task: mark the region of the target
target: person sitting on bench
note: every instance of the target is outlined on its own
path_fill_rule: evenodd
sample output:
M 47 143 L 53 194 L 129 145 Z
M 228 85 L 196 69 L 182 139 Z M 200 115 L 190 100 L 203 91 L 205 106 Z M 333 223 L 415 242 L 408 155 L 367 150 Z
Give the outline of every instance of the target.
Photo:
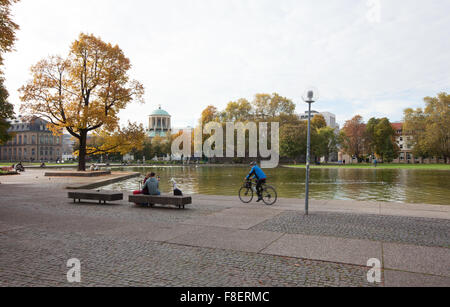
M 135 190 L 133 193 L 133 195 L 148 194 L 148 190 L 145 186 L 146 181 L 149 179 L 151 174 L 149 172 L 145 177 L 143 181 L 142 182 L 142 190 Z
M 150 177 L 146 182 L 144 185 L 143 190 L 147 190 L 145 194 L 146 195 L 161 195 L 161 193 L 159 190 L 159 181 L 156 177 L 155 179 L 156 174 L 152 172 L 150 175 Z

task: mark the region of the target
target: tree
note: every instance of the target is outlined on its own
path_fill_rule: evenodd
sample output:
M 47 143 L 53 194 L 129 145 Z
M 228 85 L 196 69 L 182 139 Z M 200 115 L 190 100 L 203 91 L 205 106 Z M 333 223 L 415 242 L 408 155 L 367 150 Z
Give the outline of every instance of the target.
M 252 104 L 257 121 L 258 120 L 264 121 L 271 118 L 278 116 L 283 113 L 286 114 L 293 114 L 295 110 L 295 105 L 290 99 L 283 97 L 276 93 L 272 94 L 256 94 Z
M 117 45 L 113 46 L 92 35 L 82 34 L 71 46 L 69 54 L 65 59 L 59 56 L 54 56 L 41 60 L 31 68 L 33 79 L 20 89 L 22 104 L 21 110 L 45 118 L 50 122 L 49 127 L 55 134 L 61 133 L 64 128 L 79 141 L 79 160 L 78 171 L 84 171 L 87 152 L 87 137 L 89 133 L 99 130 L 104 138 L 127 139 L 123 137 L 123 131 L 131 131 L 132 127 L 124 130 L 119 127 L 119 111 L 125 108 L 134 99 L 143 102 L 144 87 L 137 81 L 131 81 L 128 75 L 131 65 L 129 60 Z M 135 140 L 136 144 L 141 144 L 140 140 Z
M 218 115 L 219 117 L 218 110 L 215 106 L 210 105 L 202 111 L 200 122 L 202 125 L 203 126 L 208 123 L 211 122 L 218 120 Z
M 293 159 L 295 164 L 297 162 L 296 160 L 306 154 L 307 138 L 307 125 L 305 121 L 301 121 L 296 125 L 283 125 L 280 130 L 280 155 Z
M 160 157 L 171 153 L 171 146 L 170 139 L 157 136 L 152 139 L 151 144 L 151 150 L 152 158 L 156 157 Z
M 346 153 L 353 157 L 354 156 L 360 159 L 364 153 L 365 149 L 364 142 L 365 144 L 365 126 L 363 122 L 363 118 L 359 115 L 357 115 L 350 120 L 346 122 L 340 134 L 340 142 L 343 148 Z
M 311 120 L 311 128 L 314 129 L 321 129 L 327 126 L 327 124 L 325 118 L 324 119 L 323 115 L 315 115 Z
M 9 52 L 13 51 L 13 47 L 16 40 L 16 32 L 20 27 L 12 21 L 11 17 L 10 6 L 14 3 L 18 2 L 20 0 L 0 0 L 0 66 L 3 66 L 3 53 Z M 0 145 L 5 143 L 12 137 L 7 132 L 10 126 L 9 122 L 7 120 L 14 117 L 14 108 L 12 104 L 7 101 L 9 96 L 8 92 L 4 86 L 3 72 L 0 69 Z
M 423 99 L 426 105 L 424 110 L 420 108 L 416 110 L 410 109 L 405 110 L 405 118 L 404 133 L 413 136 L 414 149 L 413 154 L 427 157 L 434 156 L 444 158 L 448 164 L 450 157 L 450 95 L 443 92 L 434 97 L 427 97 Z
M 369 152 L 374 153 L 384 161 L 390 162 L 398 157 L 399 151 L 398 145 L 396 144 L 395 139 L 396 132 L 387 118 L 383 118 L 379 119 L 375 118 L 371 118 L 367 124 L 365 137 L 366 141 L 366 147 L 371 151 Z
M 6 89 L 3 85 L 3 79 L 0 75 L 0 145 L 5 143 L 12 138 L 7 132 L 10 126 L 9 122 L 6 120 L 14 117 L 14 108 L 12 104 L 7 101 L 9 95 Z
M 337 151 L 338 137 L 336 134 L 335 129 L 325 126 L 315 130 L 312 134 L 312 152 L 315 157 L 325 157 L 325 160 L 328 161 L 331 154 L 332 153 Z
M 138 125 L 134 123 L 129 123 L 127 127 L 123 128 L 119 128 L 113 133 L 103 129 L 98 130 L 94 132 L 93 136 L 91 136 L 87 142 L 86 151 L 86 156 L 108 154 L 113 153 L 117 153 L 124 155 L 132 151 L 137 148 L 143 148 L 145 137 L 146 137 L 143 125 Z M 79 156 L 79 150 L 74 154 Z
M 20 28 L 17 24 L 12 21 L 10 7 L 14 3 L 19 2 L 19 0 L 0 0 L 0 65 L 4 64 L 3 63 L 3 53 L 10 52 L 13 50 L 13 47 L 16 40 L 16 31 Z
M 248 100 L 244 98 L 241 98 L 234 102 L 229 102 L 225 110 L 221 114 L 221 121 L 224 122 L 239 122 L 239 121 L 243 122 L 251 119 L 253 110 L 252 111 L 252 106 Z

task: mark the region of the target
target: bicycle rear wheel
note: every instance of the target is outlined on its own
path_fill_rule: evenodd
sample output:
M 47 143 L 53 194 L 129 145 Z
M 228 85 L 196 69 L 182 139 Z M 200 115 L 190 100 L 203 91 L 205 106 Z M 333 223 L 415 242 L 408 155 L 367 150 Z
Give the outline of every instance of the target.
M 276 203 L 277 199 L 277 193 L 275 189 L 271 186 L 265 186 L 262 191 L 262 195 L 263 201 L 265 204 L 270 206 Z
M 253 191 L 251 188 L 247 187 L 242 187 L 239 192 L 239 196 L 240 200 L 244 203 L 250 203 L 253 199 L 254 196 Z

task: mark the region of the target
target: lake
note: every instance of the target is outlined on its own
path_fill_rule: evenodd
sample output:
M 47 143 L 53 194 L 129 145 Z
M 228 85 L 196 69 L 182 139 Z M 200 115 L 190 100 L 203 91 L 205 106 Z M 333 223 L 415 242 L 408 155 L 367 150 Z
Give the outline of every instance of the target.
M 310 197 L 314 199 L 328 199 L 370 201 L 416 203 L 450 205 L 450 171 L 389 169 L 365 169 L 332 168 L 328 169 L 311 169 Z M 136 171 L 143 174 L 152 171 L 158 174 L 161 178 L 161 189 L 163 193 L 171 192 L 170 178 L 174 178 L 185 194 L 230 195 L 237 195 L 245 177 L 249 171 L 249 167 L 217 166 L 200 166 L 198 167 L 140 167 L 112 168 L 116 170 Z M 281 168 L 264 170 L 268 177 L 268 183 L 277 189 L 279 197 L 292 198 L 304 198 L 305 188 L 305 169 L 299 168 Z M 139 177 L 103 187 L 109 190 L 134 190 L 139 189 Z

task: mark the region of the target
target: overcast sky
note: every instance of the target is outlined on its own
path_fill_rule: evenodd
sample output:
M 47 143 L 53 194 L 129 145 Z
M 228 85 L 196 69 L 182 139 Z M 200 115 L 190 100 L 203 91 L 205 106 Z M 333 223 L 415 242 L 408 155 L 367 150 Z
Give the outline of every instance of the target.
M 449 92 L 450 82 L 450 0 L 326 0 L 163 0 L 158 1 L 138 0 L 23 0 L 13 7 L 14 19 L 20 26 L 16 51 L 6 56 L 5 70 L 6 84 L 11 96 L 10 101 L 20 106 L 17 89 L 30 78 L 29 67 L 42 58 L 55 54 L 66 55 L 71 42 L 75 40 L 80 32 L 92 33 L 106 41 L 120 46 L 133 64 L 131 76 L 143 83 L 146 89 L 146 105 L 134 104 L 121 113 L 121 121 L 133 120 L 147 124 L 147 116 L 161 104 L 172 116 L 175 127 L 194 125 L 205 107 L 211 104 L 223 109 L 228 102 L 242 97 L 251 99 L 255 93 L 277 93 L 292 99 L 297 105 L 297 112 L 304 112 L 306 105 L 300 100 L 305 87 L 312 85 L 319 89 L 321 98 L 314 108 L 335 113 L 340 124 L 357 114 L 363 115 L 366 120 L 373 116 L 386 116 L 393 121 L 401 120 L 404 107 L 422 107 L 424 96 L 433 96 L 442 91 Z

